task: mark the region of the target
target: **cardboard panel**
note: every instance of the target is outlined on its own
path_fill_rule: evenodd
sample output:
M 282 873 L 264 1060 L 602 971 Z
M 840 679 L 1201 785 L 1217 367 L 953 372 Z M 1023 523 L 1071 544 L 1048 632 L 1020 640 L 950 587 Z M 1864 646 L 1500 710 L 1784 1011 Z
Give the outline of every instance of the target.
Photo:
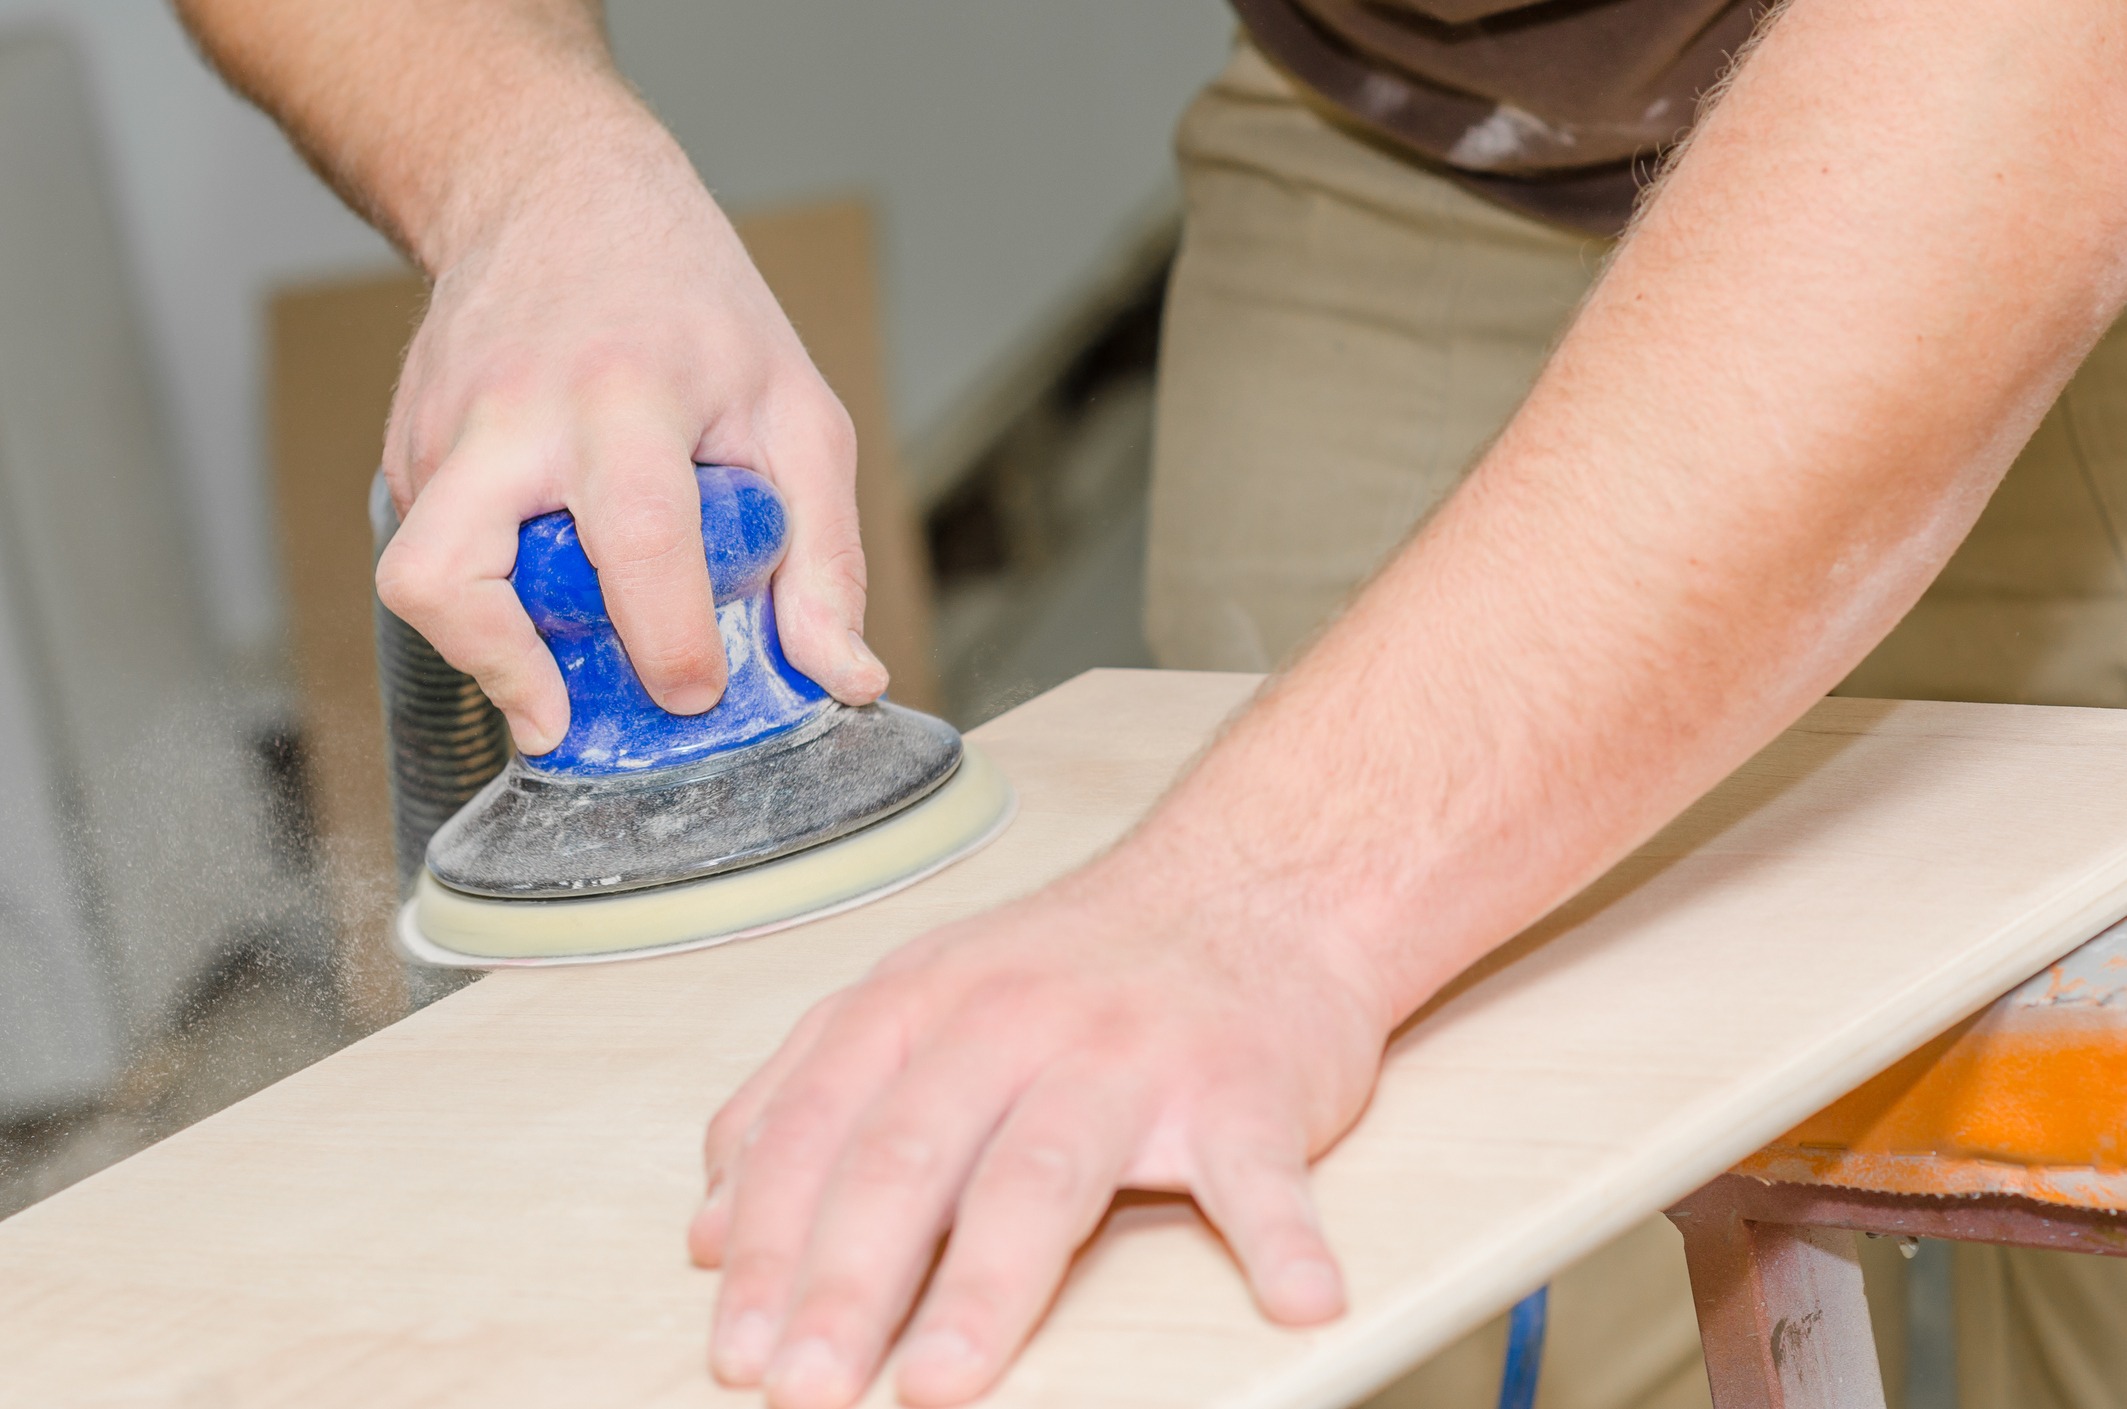
M 365 1016 L 380 1020 L 404 1007 L 404 986 L 389 944 L 389 924 L 397 900 L 383 731 L 373 644 L 372 542 L 366 504 L 404 348 L 427 302 L 425 281 L 404 271 L 283 290 L 270 303 L 270 446 L 278 534 L 302 727 L 340 937 L 343 982 Z

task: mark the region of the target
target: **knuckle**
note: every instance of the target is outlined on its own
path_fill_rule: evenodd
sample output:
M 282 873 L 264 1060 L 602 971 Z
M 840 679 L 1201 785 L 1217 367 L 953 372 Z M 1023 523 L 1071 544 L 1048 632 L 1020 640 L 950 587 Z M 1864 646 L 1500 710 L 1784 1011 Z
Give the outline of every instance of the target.
M 845 1032 L 865 1028 L 899 1034 L 903 1039 L 920 1025 L 935 996 L 923 973 L 890 973 L 876 968 L 869 977 L 841 994 L 842 1004 L 835 1015 L 836 1026 Z
M 669 636 L 649 642 L 630 645 L 627 656 L 643 677 L 664 680 L 693 679 L 712 675 L 723 661 L 720 637 L 704 641 L 690 636 Z
M 826 455 L 837 468 L 853 474 L 860 451 L 859 441 L 852 417 L 838 398 L 829 391 L 825 394 L 819 426 Z
M 747 1125 L 736 1113 L 727 1108 L 716 1115 L 708 1124 L 703 1141 L 703 1154 L 705 1165 L 713 1168 L 719 1164 L 726 1154 L 740 1147 L 744 1141 Z
M 741 1284 L 756 1286 L 775 1286 L 786 1280 L 795 1268 L 795 1261 L 789 1254 L 765 1247 L 749 1247 L 742 1249 L 734 1249 L 727 1255 L 724 1266 L 726 1285 Z
M 403 536 L 394 538 L 378 560 L 375 583 L 379 598 L 390 611 L 416 626 L 446 610 L 454 594 L 446 566 L 433 555 Z
M 437 432 L 429 417 L 418 414 L 410 418 L 405 435 L 404 465 L 400 472 L 405 480 L 407 500 L 411 500 L 418 489 L 430 483 L 442 472 L 447 461 L 450 442 L 448 437 Z
M 651 348 L 625 338 L 607 335 L 587 338 L 575 348 L 566 377 L 574 401 L 589 409 L 622 413 L 642 404 L 646 397 L 662 391 L 668 382 L 664 360 Z
M 832 590 L 861 603 L 868 594 L 868 571 L 864 553 L 852 534 L 851 541 L 829 551 L 819 561 L 816 571 Z
M 768 424 L 789 443 L 803 445 L 815 472 L 824 470 L 843 480 L 854 476 L 859 444 L 854 421 L 844 404 L 809 360 L 795 359 L 782 363 L 770 377 L 767 404 Z
M 994 1336 L 999 1321 L 1009 1315 L 1007 1309 L 1025 1300 L 1024 1289 L 1017 1284 L 1013 1269 L 986 1259 L 980 1265 L 965 1262 L 948 1270 L 928 1300 L 927 1316 L 936 1322 L 958 1326 L 972 1343 L 980 1344 Z
M 1056 995 L 1044 985 L 1038 976 L 1012 969 L 983 975 L 971 986 L 965 1005 L 967 1012 L 983 1022 L 1006 1032 L 1024 1035 L 1047 1030 L 1055 1014 L 1053 1003 Z
M 788 1153 L 800 1154 L 818 1149 L 831 1141 L 839 1128 L 837 1103 L 825 1092 L 810 1087 L 785 1092 L 748 1132 L 747 1145 L 768 1159 Z
M 896 1126 L 867 1131 L 852 1142 L 846 1162 L 850 1179 L 863 1184 L 893 1185 L 919 1182 L 940 1168 L 941 1152 L 936 1142 L 920 1130 L 904 1126 Z
M 795 1055 L 809 1049 L 848 1004 L 851 989 L 845 988 L 833 992 L 815 1002 L 798 1020 L 779 1052 L 779 1057 Z
M 1073 1150 L 1062 1144 L 1052 1141 L 1036 1141 L 998 1150 L 992 1157 L 989 1176 L 1002 1191 L 1012 1195 L 1050 1201 L 1062 1201 L 1079 1190 L 1084 1182 L 1084 1166 Z
M 1292 1159 L 1287 1152 L 1265 1138 L 1245 1136 L 1210 1142 L 1197 1154 L 1207 1176 L 1228 1190 L 1247 1193 L 1258 1199 L 1281 1199 L 1298 1189 L 1304 1190 L 1305 1167 Z
M 403 503 L 411 500 L 414 489 L 432 479 L 444 463 L 448 438 L 438 432 L 433 399 L 421 397 L 403 376 L 395 391 L 387 418 L 384 463 L 387 478 Z
M 811 1328 L 830 1327 L 864 1315 L 876 1303 L 877 1295 L 870 1283 L 859 1277 L 842 1273 L 808 1275 L 803 1288 L 803 1307 L 799 1315 Z
M 655 562 L 689 552 L 701 554 L 699 508 L 660 484 L 640 482 L 608 490 L 593 522 L 587 525 L 602 569 Z

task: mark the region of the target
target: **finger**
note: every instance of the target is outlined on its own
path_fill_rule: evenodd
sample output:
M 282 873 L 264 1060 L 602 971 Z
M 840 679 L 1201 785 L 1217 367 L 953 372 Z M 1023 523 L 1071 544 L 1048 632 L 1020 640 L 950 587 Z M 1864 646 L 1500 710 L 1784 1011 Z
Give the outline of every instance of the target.
M 1345 1304 L 1341 1273 L 1319 1227 L 1312 1200 L 1301 1122 L 1280 1110 L 1259 1091 L 1250 1088 L 1207 1103 L 1194 1127 L 1191 1151 L 1196 1174 L 1191 1189 L 1206 1217 L 1218 1228 L 1239 1261 L 1263 1312 L 1272 1320 L 1297 1325 L 1312 1324 L 1341 1314 Z
M 606 608 L 639 679 L 656 704 L 675 714 L 698 714 L 712 707 L 723 693 L 727 669 L 701 533 L 700 499 L 690 451 L 692 439 L 660 411 L 624 401 L 587 409 L 576 434 L 580 478 L 570 504 L 585 551 L 596 569 Z
M 1135 1079 L 1060 1068 L 1040 1078 L 1022 1097 L 985 1151 L 961 1199 L 947 1253 L 910 1331 L 897 1370 L 897 1392 L 911 1405 L 949 1405 L 975 1397 L 994 1383 L 1034 1329 L 1079 1247 L 1098 1225 L 1144 1125 Z
M 903 1321 L 955 1201 L 979 1153 L 1023 1084 L 1023 1072 L 1048 1044 L 1014 1042 L 998 1022 L 978 1019 L 928 1047 L 862 1118 L 821 1199 L 792 1306 L 764 1383 L 776 1409 L 842 1409 L 871 1380 L 894 1327 Z
M 723 1276 L 712 1333 L 711 1366 L 719 1378 L 732 1385 L 758 1384 L 774 1349 L 820 1196 L 860 1114 L 903 1067 L 910 1019 L 894 997 L 860 991 L 835 1015 L 809 1052 L 783 1079 L 752 1126 L 730 1170 L 732 1211 L 723 1249 Z
M 553 507 L 541 502 L 534 486 L 507 468 L 510 446 L 488 439 L 461 449 L 430 481 L 379 558 L 375 583 L 382 604 L 425 637 L 452 666 L 471 675 L 507 719 L 519 750 L 532 757 L 552 750 L 566 733 L 570 708 L 559 668 L 525 612 L 507 577 L 515 561 L 519 523 Z
M 700 1267 L 720 1266 L 731 1206 L 731 1171 L 746 1137 L 786 1076 L 810 1053 L 847 991 L 823 999 L 805 1014 L 773 1055 L 736 1090 L 710 1121 L 704 1140 L 705 1187 L 703 1201 L 689 1226 L 688 1240 L 691 1259 Z
M 830 995 L 806 1013 L 770 1059 L 741 1085 L 710 1122 L 704 1141 L 705 1197 L 689 1229 L 690 1253 L 699 1266 L 720 1266 L 730 1218 L 732 1181 L 729 1174 L 747 1135 L 786 1076 L 810 1053 L 838 1010 L 860 989 L 851 987 Z M 932 932 L 891 953 L 873 968 L 876 977 L 917 967 L 937 951 L 941 932 Z
M 791 663 L 846 704 L 865 704 L 877 698 L 887 688 L 887 670 L 862 639 L 867 580 L 856 501 L 857 442 L 847 414 L 822 383 L 818 397 L 777 425 L 764 470 L 777 486 L 789 506 L 790 546 L 774 577 L 777 630 Z

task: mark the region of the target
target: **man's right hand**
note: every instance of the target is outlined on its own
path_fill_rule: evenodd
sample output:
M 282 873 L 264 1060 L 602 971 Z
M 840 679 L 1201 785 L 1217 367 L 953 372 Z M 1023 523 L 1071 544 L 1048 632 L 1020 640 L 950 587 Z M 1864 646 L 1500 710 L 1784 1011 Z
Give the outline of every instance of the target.
M 573 513 L 628 655 L 653 698 L 673 712 L 701 712 L 720 698 L 726 674 L 700 532 L 693 463 L 723 462 L 758 471 L 777 485 L 789 507 L 790 549 L 774 580 L 778 633 L 792 663 L 846 703 L 868 702 L 884 690 L 887 673 L 861 640 L 866 580 L 853 497 L 856 451 L 852 426 L 682 151 L 612 69 L 594 0 L 176 0 L 181 14 L 229 80 L 273 114 L 326 177 L 433 278 L 433 301 L 409 353 L 391 414 L 383 463 L 403 524 L 378 566 L 382 600 L 484 687 L 527 755 L 549 751 L 566 733 L 569 707 L 558 670 L 507 583 L 521 521 L 562 508 Z
M 885 688 L 885 670 L 860 640 L 866 584 L 854 505 L 855 440 L 849 417 L 823 381 L 726 220 L 676 149 L 658 133 L 617 170 L 546 173 L 437 275 L 431 307 L 411 347 L 392 411 L 384 468 L 404 523 L 378 565 L 381 599 L 479 684 L 507 716 L 519 748 L 535 756 L 560 742 L 569 716 L 561 675 L 509 586 L 520 521 L 560 508 L 573 512 L 629 657 L 654 700 L 678 714 L 703 711 L 721 696 L 726 670 L 700 538 L 695 462 L 740 464 L 772 479 L 789 504 L 793 541 L 775 582 L 778 625 L 791 662 L 848 703 L 867 703 Z

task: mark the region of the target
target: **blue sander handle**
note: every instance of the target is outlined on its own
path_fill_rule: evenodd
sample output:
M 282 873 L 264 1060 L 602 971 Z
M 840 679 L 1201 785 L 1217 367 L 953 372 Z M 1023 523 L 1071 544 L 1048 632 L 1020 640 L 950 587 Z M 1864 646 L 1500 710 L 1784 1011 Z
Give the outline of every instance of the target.
M 788 663 L 779 645 L 769 581 L 785 550 L 789 530 L 784 505 L 771 483 L 750 470 L 724 466 L 696 466 L 704 543 L 730 679 L 720 703 L 700 715 L 675 715 L 660 708 L 642 687 L 607 613 L 598 578 L 579 541 L 574 519 L 564 510 L 523 523 L 511 581 L 522 604 L 559 664 L 571 704 L 570 726 L 560 745 L 526 764 L 538 772 L 580 778 L 692 765 L 795 728 L 831 708 L 827 692 Z

